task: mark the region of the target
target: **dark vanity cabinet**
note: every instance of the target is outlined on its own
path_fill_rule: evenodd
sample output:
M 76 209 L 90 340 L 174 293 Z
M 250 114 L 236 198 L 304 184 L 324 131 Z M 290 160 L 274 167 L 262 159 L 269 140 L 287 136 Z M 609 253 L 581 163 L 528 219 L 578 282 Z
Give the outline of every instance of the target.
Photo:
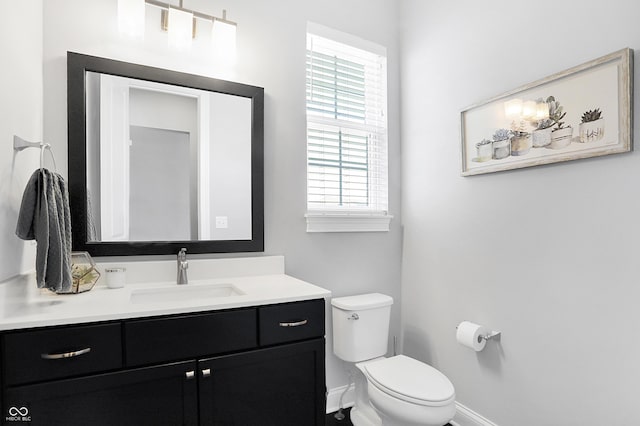
M 324 424 L 326 390 L 325 383 L 324 299 L 255 307 L 188 314 L 6 332 L 2 336 L 2 417 L 4 424 L 61 425 L 195 425 L 292 426 Z
M 283 426 L 320 425 L 324 424 L 324 380 L 317 377 L 320 370 L 324 375 L 324 347 L 323 340 L 315 339 L 307 342 L 290 344 L 233 355 L 204 359 L 199 362 L 199 372 L 201 376 L 199 391 L 200 420 L 202 425 L 242 425 Z
M 17 423 L 9 416 L 12 408 L 28 413 L 30 424 L 52 426 L 98 425 L 125 425 L 129 426 L 152 425 L 198 425 L 197 396 L 197 379 L 184 377 L 186 373 L 195 371 L 196 362 L 181 362 L 171 364 L 93 375 L 14 387 L 5 390 L 5 425 Z

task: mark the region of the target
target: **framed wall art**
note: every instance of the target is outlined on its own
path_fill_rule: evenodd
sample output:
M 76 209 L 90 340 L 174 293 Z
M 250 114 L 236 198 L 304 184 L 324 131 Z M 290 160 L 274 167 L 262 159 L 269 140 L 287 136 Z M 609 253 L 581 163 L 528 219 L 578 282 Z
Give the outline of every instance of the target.
M 462 176 L 473 175 L 625 152 L 632 150 L 633 56 L 633 50 L 626 48 L 529 84 L 467 108 L 461 112 Z

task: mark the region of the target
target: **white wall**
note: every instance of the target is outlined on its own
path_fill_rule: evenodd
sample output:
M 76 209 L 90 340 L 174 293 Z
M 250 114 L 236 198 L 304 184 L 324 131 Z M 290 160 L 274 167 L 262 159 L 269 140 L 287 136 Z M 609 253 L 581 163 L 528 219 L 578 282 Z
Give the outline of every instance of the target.
M 191 214 L 198 204 L 190 198 L 190 170 L 197 168 L 190 160 L 190 133 L 157 128 L 130 126 L 131 145 L 129 151 L 130 178 L 128 184 L 130 189 L 128 211 L 128 239 L 132 241 L 147 241 L 152 240 L 175 241 L 187 240 L 196 235 L 197 225 L 191 221 Z
M 640 413 L 637 409 L 640 308 L 639 264 L 640 158 L 638 152 L 466 178 L 460 176 L 459 113 L 464 107 L 622 48 L 640 46 L 640 4 L 634 0 L 565 2 L 546 0 L 531 3 L 497 0 L 490 2 L 404 0 L 401 6 L 403 219 L 405 231 L 403 248 L 402 313 L 405 353 L 434 364 L 454 382 L 459 402 L 501 426 L 595 426 L 617 424 L 640 424 Z M 484 351 L 477 354 L 455 343 L 455 325 L 468 319 L 503 331 L 501 344 L 489 343 Z
M 204 0 L 185 0 L 185 7 L 220 16 L 223 8 L 228 10 L 228 18 L 238 22 L 238 62 L 235 73 L 223 72 L 215 65 L 206 38 L 198 37 L 190 53 L 168 51 L 165 34 L 158 31 L 160 12 L 147 6 L 146 41 L 138 42 L 122 39 L 117 33 L 116 0 L 47 0 L 44 5 L 44 132 L 59 154 L 59 167 L 64 171 L 67 165 L 63 154 L 66 150 L 66 51 L 72 51 L 215 77 L 221 77 L 265 88 L 265 253 L 285 255 L 288 274 L 330 289 L 336 296 L 374 291 L 387 293 L 398 299 L 400 294 L 401 238 L 399 220 L 395 219 L 389 233 L 337 234 L 306 234 L 305 229 L 306 190 L 305 89 L 305 33 L 307 20 L 356 35 L 387 47 L 389 63 L 390 189 L 390 212 L 400 218 L 399 123 L 399 83 L 397 21 L 397 3 L 392 0 L 330 0 L 315 2 L 287 0 L 236 0 L 213 4 Z M 328 330 L 328 388 L 347 383 L 340 363 L 331 353 L 331 334 Z M 399 303 L 395 306 L 393 332 L 398 333 Z M 367 18 L 356 19 L 364 11 Z
M 0 144 L 1 153 L 0 158 L 0 282 L 32 269 L 35 258 L 35 247 L 32 243 L 22 241 L 15 235 L 16 223 L 23 191 L 26 183 L 33 172 L 39 165 L 39 150 L 31 148 L 18 153 L 13 152 L 13 138 L 14 134 L 30 141 L 42 141 L 42 1 L 34 0 L 23 2 L 6 2 L 3 6 L 3 23 L 0 27 L 0 49 L 3 64 L 0 68 Z M 50 161 L 47 155 L 47 166 Z
M 251 203 L 251 99 L 220 94 L 211 94 L 210 110 L 209 163 L 209 183 L 207 204 L 210 239 L 235 240 L 250 240 L 252 234 Z M 227 217 L 227 227 L 217 227 L 217 217 Z M 246 194 L 241 198 L 237 194 Z

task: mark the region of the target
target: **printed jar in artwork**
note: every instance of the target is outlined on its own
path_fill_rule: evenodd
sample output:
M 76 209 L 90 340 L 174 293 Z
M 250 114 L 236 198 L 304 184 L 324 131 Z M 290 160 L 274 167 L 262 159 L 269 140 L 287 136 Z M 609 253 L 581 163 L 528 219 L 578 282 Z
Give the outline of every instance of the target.
M 580 123 L 579 128 L 579 138 L 580 142 L 585 143 L 592 142 L 596 142 L 600 140 L 604 137 L 605 127 L 605 121 L 603 117 L 597 120 L 584 123 Z
M 492 143 L 493 151 L 493 159 L 501 159 L 506 158 L 510 155 L 511 147 L 511 143 L 509 138 L 504 140 L 495 141 Z
M 526 155 L 530 150 L 532 146 L 532 139 L 530 134 L 522 134 L 515 136 L 511 139 L 511 156 L 519 156 Z

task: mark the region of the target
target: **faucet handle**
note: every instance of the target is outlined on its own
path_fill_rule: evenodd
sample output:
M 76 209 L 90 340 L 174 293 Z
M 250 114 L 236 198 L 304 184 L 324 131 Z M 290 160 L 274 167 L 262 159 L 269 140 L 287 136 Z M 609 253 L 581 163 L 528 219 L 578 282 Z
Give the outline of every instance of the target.
M 178 259 L 181 261 L 186 261 L 186 253 L 187 249 L 185 248 L 181 248 L 178 254 Z
M 188 263 L 187 259 L 186 248 L 182 248 L 178 253 L 177 258 L 177 284 L 188 284 L 187 273 Z

